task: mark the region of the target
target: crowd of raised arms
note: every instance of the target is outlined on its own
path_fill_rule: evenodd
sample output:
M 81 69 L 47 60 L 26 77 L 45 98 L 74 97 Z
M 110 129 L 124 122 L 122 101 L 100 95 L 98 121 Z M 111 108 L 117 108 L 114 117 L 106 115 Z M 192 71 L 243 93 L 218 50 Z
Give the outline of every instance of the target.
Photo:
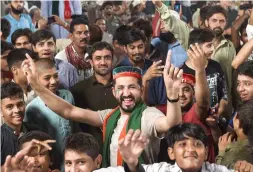
M 194 0 L 179 1 L 175 0 L 134 0 L 112 1 L 56 0 L 52 1 L 44 0 L 38 1 L 10 0 L 1 2 L 1 165 L 1 172 L 179 172 L 253 172 L 253 1 L 225 0 L 212 1 Z

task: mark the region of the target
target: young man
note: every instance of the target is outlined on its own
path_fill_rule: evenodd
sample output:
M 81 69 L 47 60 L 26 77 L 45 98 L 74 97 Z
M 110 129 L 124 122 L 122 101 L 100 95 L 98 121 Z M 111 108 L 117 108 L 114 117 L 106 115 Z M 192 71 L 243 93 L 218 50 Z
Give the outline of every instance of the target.
M 111 44 L 112 42 L 112 35 L 108 33 L 107 34 L 106 21 L 104 18 L 98 18 L 95 20 L 95 24 L 100 27 L 100 28 L 103 32 L 103 36 L 102 41 L 103 41 L 107 42 Z
M 175 103 L 178 97 L 178 89 L 181 82 L 182 72 L 183 71 L 176 68 L 174 73 L 174 67 L 170 65 L 169 56 L 164 71 L 164 77 L 168 98 L 171 102 L 168 101 L 167 105 L 167 114 L 172 114 L 166 117 L 159 111 L 156 108 L 148 107 L 141 101 L 142 90 L 141 79 L 141 71 L 139 68 L 129 67 L 123 67 L 115 68 L 113 72 L 113 89 L 112 87 L 113 94 L 117 100 L 119 106 L 113 110 L 112 109 L 108 109 L 101 111 L 94 111 L 78 108 L 64 101 L 41 86 L 34 76 L 36 76 L 36 70 L 34 66 L 34 62 L 30 58 L 23 64 L 23 68 L 27 75 L 27 77 L 32 86 L 47 105 L 47 106 L 58 114 L 67 119 L 71 119 L 80 122 L 86 123 L 98 127 L 103 127 L 103 138 L 104 142 L 103 155 L 103 167 L 122 165 L 122 158 L 118 151 L 117 143 L 119 138 L 124 137 L 129 128 L 141 128 L 151 139 L 150 145 L 146 150 L 142 157 L 143 162 L 157 162 L 156 158 L 159 150 L 159 142 L 160 144 L 159 136 L 167 131 L 172 126 L 181 122 L 181 113 L 179 103 Z
M 63 158 L 62 150 L 63 152 L 65 138 L 77 130 L 78 128 L 77 124 L 69 120 L 64 119 L 59 116 L 55 113 L 49 109 L 47 103 L 44 103 L 40 96 L 31 101 L 26 108 L 26 114 L 25 119 L 28 123 L 37 124 L 43 132 L 50 134 L 57 142 L 54 151 L 53 151 L 57 158 L 55 161 L 54 167 L 59 169 L 63 162 Z M 39 59 L 35 62 L 35 66 L 38 73 L 38 80 L 41 85 L 57 96 L 62 98 L 69 103 L 73 105 L 74 104 L 74 100 L 72 95 L 69 91 L 65 90 L 59 90 L 59 81 L 58 74 L 53 61 L 47 58 Z
M 201 49 L 204 53 L 204 58 L 206 62 L 205 65 L 205 69 L 208 83 L 210 92 L 210 107 L 213 108 L 219 108 L 215 110 L 217 110 L 219 116 L 223 115 L 227 117 L 226 110 L 228 102 L 227 88 L 227 84 L 225 75 L 219 63 L 209 58 L 213 55 L 214 48 L 213 44 L 215 36 L 211 30 L 207 29 L 196 29 L 192 31 L 191 31 L 189 39 L 189 45 L 194 45 L 192 44 L 198 43 Z M 195 70 L 192 64 L 192 61 L 190 57 L 183 65 L 181 68 L 183 69 L 184 73 L 195 75 Z
M 29 161 L 32 165 L 31 167 L 27 167 L 26 171 L 27 170 L 29 172 L 46 172 L 51 171 L 50 166 L 51 168 L 54 162 L 53 160 L 59 157 L 54 157 L 52 150 L 48 150 L 47 147 L 44 147 L 43 144 L 37 144 L 41 142 L 47 143 L 51 143 L 50 146 L 55 142 L 52 138 L 52 137 L 47 134 L 43 132 L 37 131 L 32 131 L 25 134 L 19 138 L 18 143 L 19 150 L 21 151 L 24 149 L 26 149 L 32 145 L 38 145 L 37 149 L 39 148 L 40 152 L 35 152 L 38 151 L 31 150 L 26 156 L 30 157 Z M 35 146 L 34 146 L 32 147 L 37 147 Z
M 24 95 L 24 100 L 26 104 L 27 104 L 33 100 L 37 96 L 33 90 L 32 90 L 27 81 L 27 79 L 24 73 L 21 68 L 21 66 L 22 62 L 26 59 L 26 55 L 24 54 L 29 54 L 34 59 L 38 59 L 38 57 L 30 50 L 23 48 L 19 49 L 15 49 L 10 52 L 8 56 L 7 61 L 9 68 L 13 75 L 13 79 L 12 81 L 16 83 L 22 88 Z
M 11 42 L 11 36 L 13 32 L 19 28 L 29 28 L 33 33 L 35 30 L 35 28 L 32 23 L 31 17 L 27 14 L 23 14 L 24 5 L 24 1 L 22 0 L 11 0 L 10 2 L 9 0 L 10 13 L 3 18 L 5 18 L 9 21 L 11 26 L 11 30 L 9 35 L 7 39 L 8 42 Z
M 112 83 L 113 79 L 112 76 L 114 53 L 113 47 L 109 44 L 105 42 L 100 42 L 93 45 L 91 49 L 90 55 L 91 61 L 90 61 L 94 72 L 93 76 L 82 81 L 73 86 L 70 90 L 74 97 L 76 106 L 81 108 L 88 109 L 96 111 L 111 108 L 117 107 L 117 102 L 115 98 L 112 93 L 111 87 L 113 86 Z M 99 142 L 101 149 L 102 147 L 102 133 L 100 128 L 96 128 L 85 124 L 81 124 L 82 130 L 93 135 Z
M 7 59 L 9 52 L 14 49 L 13 45 L 5 41 L 2 41 L 1 39 L 1 84 L 9 82 L 13 79 L 13 76 L 8 66 Z
M 17 83 L 9 82 L 11 83 L 5 83 L 1 85 L 1 115 L 4 119 L 4 123 L 1 127 L 1 165 L 5 164 L 6 157 L 9 155 L 13 156 L 17 153 L 18 149 L 18 138 L 23 135 L 23 134 L 32 130 L 36 130 L 39 128 L 38 127 L 34 125 L 30 125 L 24 122 L 23 121 L 24 116 L 25 112 L 25 104 L 23 96 L 23 92 L 19 85 L 15 84 Z
M 15 48 L 24 48 L 29 49 L 31 50 L 32 48 L 31 43 L 32 31 L 27 28 L 25 29 L 18 29 L 14 32 L 13 33 L 11 37 L 11 41 Z
M 73 20 L 72 21 L 70 25 L 70 38 L 73 42 L 69 45 L 63 50 L 58 53 L 55 57 L 57 59 L 63 60 L 64 62 L 68 62 L 74 66 L 78 72 L 79 77 L 79 81 L 81 81 L 90 76 L 91 76 L 91 71 L 90 64 L 87 59 L 88 55 L 88 46 L 90 39 L 90 34 L 88 24 L 86 20 L 82 18 L 77 18 Z
M 77 171 L 75 170 L 86 172 L 92 172 L 92 171 L 100 168 L 102 161 L 102 157 L 100 153 L 99 152 L 99 148 L 100 150 L 99 144 L 95 138 L 91 135 L 84 133 L 79 132 L 81 133 L 76 133 L 68 137 L 66 140 L 64 151 L 65 171 Z
M 41 58 L 48 58 L 54 61 L 59 76 L 60 84 L 63 88 L 68 89 L 72 86 L 78 82 L 78 75 L 77 71 L 74 66 L 68 63 L 58 59 L 55 59 L 56 43 L 56 39 L 55 37 L 50 31 L 46 30 L 39 30 L 32 34 L 32 46 L 34 51 L 38 53 L 40 59 Z
M 220 137 L 218 146 L 219 148 L 219 153 L 216 158 L 216 164 L 224 165 L 228 168 L 234 168 L 236 161 L 240 160 L 244 160 L 252 164 L 253 162 L 253 158 L 252 156 L 253 152 L 252 148 L 249 144 L 248 138 L 247 137 L 251 131 L 249 126 L 253 122 L 252 113 L 253 108 L 251 107 L 253 104 L 247 102 L 242 105 L 236 114 L 233 119 L 233 126 L 237 137 L 237 141 L 233 140 L 232 135 L 231 133 L 227 133 Z
M 242 101 L 245 102 L 253 99 L 253 61 L 248 61 L 238 67 L 237 72 L 238 75 L 237 80 L 237 91 Z

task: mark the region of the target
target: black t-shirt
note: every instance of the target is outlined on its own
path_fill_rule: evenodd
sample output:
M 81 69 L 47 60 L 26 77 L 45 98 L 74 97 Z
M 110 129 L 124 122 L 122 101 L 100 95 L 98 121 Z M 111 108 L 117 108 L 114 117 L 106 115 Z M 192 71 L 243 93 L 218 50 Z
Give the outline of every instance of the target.
M 221 99 L 223 99 L 227 101 L 228 97 L 227 92 L 227 81 L 225 77 L 224 73 L 219 63 L 213 60 L 209 59 L 208 62 L 208 64 L 205 70 L 206 71 L 207 79 L 210 91 L 210 95 L 211 101 L 210 99 L 211 107 L 213 107 L 218 103 L 219 103 Z M 195 70 L 194 70 L 190 68 L 184 63 L 184 65 L 180 68 L 182 68 L 184 73 L 190 74 L 194 76 L 195 76 Z

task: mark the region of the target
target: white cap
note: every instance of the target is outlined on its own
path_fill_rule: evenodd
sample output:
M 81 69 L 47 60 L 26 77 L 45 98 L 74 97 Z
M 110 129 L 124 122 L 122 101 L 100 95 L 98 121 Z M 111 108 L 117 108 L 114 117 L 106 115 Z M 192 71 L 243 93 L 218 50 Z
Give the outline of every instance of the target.
M 133 6 L 134 7 L 142 3 L 144 1 L 142 0 L 133 0 L 132 4 Z

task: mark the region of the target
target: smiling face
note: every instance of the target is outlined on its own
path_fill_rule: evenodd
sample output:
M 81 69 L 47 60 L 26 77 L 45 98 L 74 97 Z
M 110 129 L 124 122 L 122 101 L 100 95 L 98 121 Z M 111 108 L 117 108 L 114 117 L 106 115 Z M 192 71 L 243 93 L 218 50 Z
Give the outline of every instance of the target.
M 56 70 L 56 68 L 52 68 L 52 69 L 43 70 L 43 72 L 39 72 L 39 78 L 38 76 L 40 84 L 44 86 L 46 88 L 50 90 L 51 92 L 56 93 L 57 90 L 59 85 L 59 81 L 58 74 Z
M 240 98 L 243 100 L 241 101 L 245 101 L 252 100 L 253 98 L 253 78 L 250 77 L 245 75 L 238 75 L 237 80 L 237 91 L 240 96 Z
M 23 97 L 19 96 L 14 96 L 16 97 L 9 98 L 5 98 L 1 100 L 1 112 L 5 122 L 8 126 L 15 128 L 22 125 L 23 120 L 25 111 L 25 103 Z
M 129 58 L 132 62 L 137 63 L 144 60 L 145 54 L 145 42 L 141 41 L 143 40 L 139 40 L 137 41 L 129 44 L 125 47 L 125 51 L 126 51 Z
M 214 51 L 214 48 L 213 41 L 211 42 L 205 42 L 200 46 L 202 50 L 203 51 L 206 58 L 209 59 L 210 59 Z
M 179 100 L 182 111 L 182 112 L 186 112 L 189 111 L 192 106 L 194 102 L 194 91 L 190 84 L 185 83 L 181 83 L 179 87 Z
M 176 160 L 177 165 L 184 171 L 199 171 L 199 170 L 207 157 L 207 149 L 201 140 L 198 140 L 194 138 L 186 136 L 185 139 L 178 141 L 174 144 L 173 148 L 169 147 L 168 150 L 168 154 L 171 160 Z
M 83 172 L 91 172 L 99 168 L 101 163 L 102 158 L 101 155 L 97 155 L 99 156 L 94 160 L 89 156 L 86 154 L 82 152 L 78 152 L 71 150 L 65 150 L 65 156 L 64 154 L 65 161 L 64 165 L 65 167 L 65 171 L 70 172 L 74 171 Z
M 49 167 L 50 163 L 50 158 L 49 151 L 44 148 L 45 149 L 42 149 L 40 153 L 37 155 L 28 154 L 28 156 L 32 156 L 28 158 L 28 161 L 33 164 L 32 167 L 28 167 L 26 171 L 29 172 L 46 172 L 50 171 Z M 30 142 L 26 142 L 22 144 L 21 149 L 25 148 L 26 147 L 30 144 Z
M 115 85 L 113 88 L 113 93 L 121 108 L 124 112 L 129 113 L 133 111 L 137 104 L 141 101 L 142 89 L 139 83 L 138 84 L 138 79 L 134 77 L 126 76 L 128 77 L 120 77 L 115 80 Z

